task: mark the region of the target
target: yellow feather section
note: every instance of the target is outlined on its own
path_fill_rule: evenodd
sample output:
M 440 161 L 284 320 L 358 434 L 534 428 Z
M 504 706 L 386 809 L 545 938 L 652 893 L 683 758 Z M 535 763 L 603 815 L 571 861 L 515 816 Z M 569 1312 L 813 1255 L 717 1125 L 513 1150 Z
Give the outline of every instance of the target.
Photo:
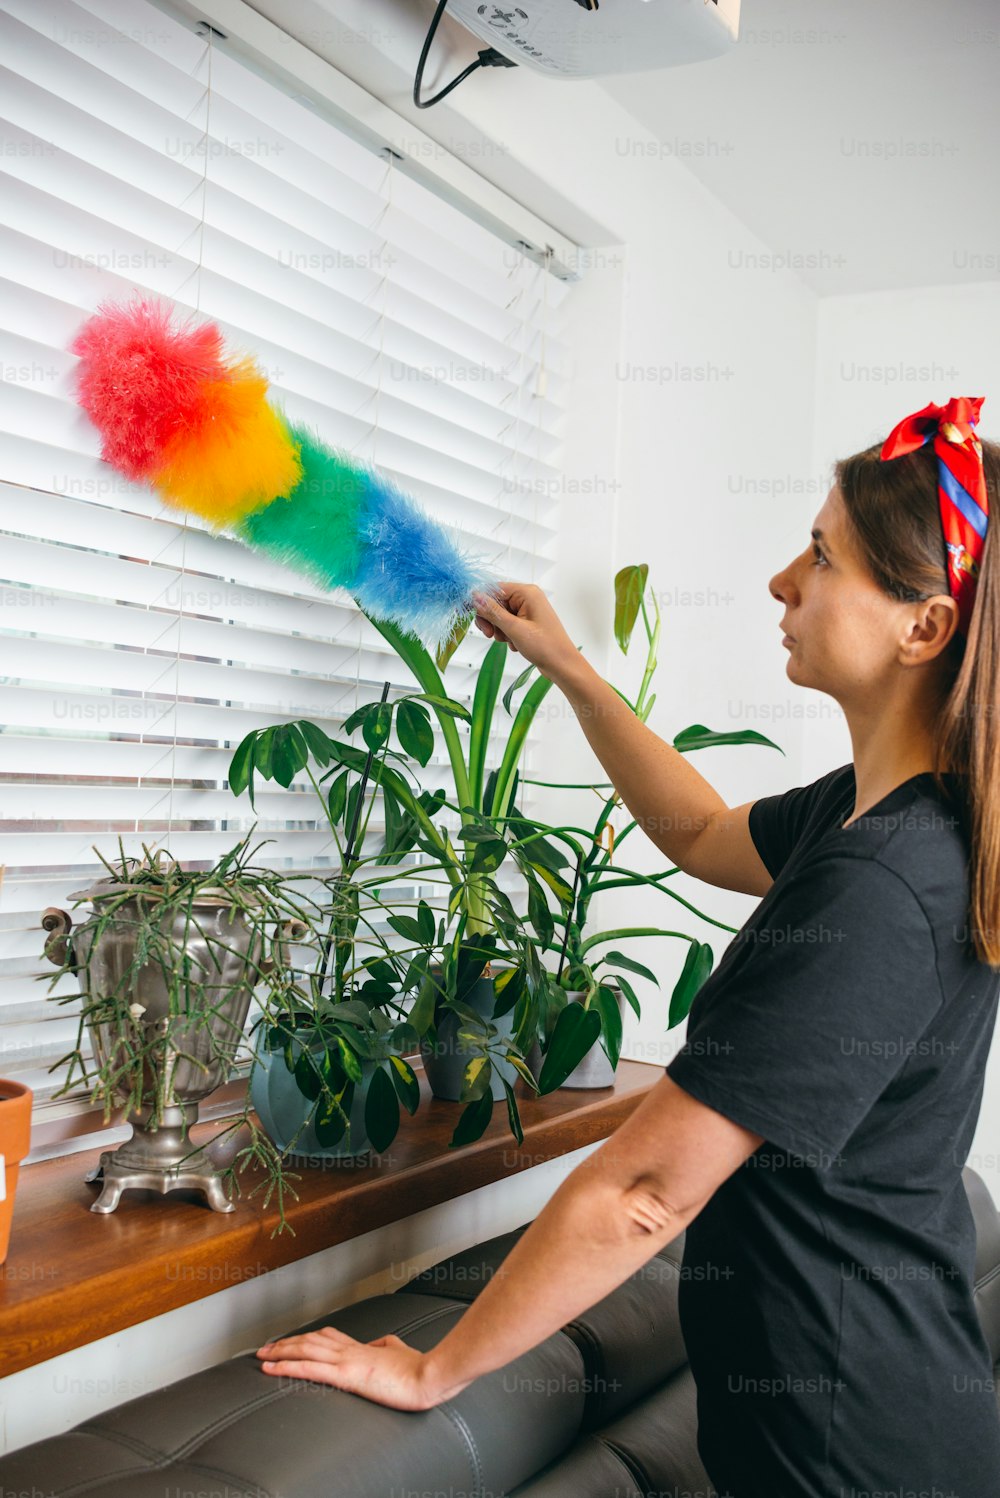
M 174 434 L 166 445 L 152 481 L 168 503 L 201 516 L 217 528 L 225 527 L 292 491 L 303 475 L 299 447 L 279 414 L 266 401 L 268 382 L 250 357 L 231 366 L 225 378 L 204 383 L 197 410 L 183 430 Z

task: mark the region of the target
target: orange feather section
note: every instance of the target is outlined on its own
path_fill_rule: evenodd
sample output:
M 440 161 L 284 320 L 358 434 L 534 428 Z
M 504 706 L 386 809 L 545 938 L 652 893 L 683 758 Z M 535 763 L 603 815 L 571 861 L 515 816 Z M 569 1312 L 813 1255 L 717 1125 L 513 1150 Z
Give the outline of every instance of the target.
M 229 366 L 224 377 L 204 382 L 194 410 L 190 412 L 184 426 L 170 437 L 150 478 L 167 503 L 203 516 L 214 528 L 222 528 L 290 493 L 302 477 L 300 450 L 279 413 L 266 400 L 268 382 L 251 356 Z

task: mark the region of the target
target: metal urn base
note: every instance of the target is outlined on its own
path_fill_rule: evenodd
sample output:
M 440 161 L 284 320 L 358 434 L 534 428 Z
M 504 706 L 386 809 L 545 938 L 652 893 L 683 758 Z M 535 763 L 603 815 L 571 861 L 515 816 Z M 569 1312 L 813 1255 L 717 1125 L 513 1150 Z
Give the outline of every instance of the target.
M 198 1116 L 197 1103 L 165 1108 L 160 1128 L 150 1131 L 146 1126 L 153 1108 L 141 1109 L 131 1137 L 116 1150 L 102 1153 L 97 1164 L 85 1177 L 86 1182 L 102 1182 L 102 1191 L 89 1210 L 106 1214 L 115 1211 L 124 1190 L 145 1188 L 164 1194 L 177 1189 L 189 1189 L 203 1192 L 210 1209 L 221 1212 L 233 1212 L 236 1206 L 226 1198 L 222 1181 L 212 1160 L 204 1148 L 192 1148 L 187 1132 Z

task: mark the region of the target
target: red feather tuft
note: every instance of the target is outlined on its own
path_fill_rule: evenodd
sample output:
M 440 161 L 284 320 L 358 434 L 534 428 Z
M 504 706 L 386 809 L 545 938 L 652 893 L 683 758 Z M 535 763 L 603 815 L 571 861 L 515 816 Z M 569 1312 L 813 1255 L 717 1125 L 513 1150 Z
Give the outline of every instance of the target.
M 127 306 L 104 302 L 82 327 L 70 347 L 82 360 L 76 372 L 79 401 L 102 435 L 102 458 L 132 480 L 149 479 L 171 438 L 193 421 L 206 382 L 225 378 L 222 333 L 215 323 L 171 327 L 172 308 L 166 304 L 137 297 Z

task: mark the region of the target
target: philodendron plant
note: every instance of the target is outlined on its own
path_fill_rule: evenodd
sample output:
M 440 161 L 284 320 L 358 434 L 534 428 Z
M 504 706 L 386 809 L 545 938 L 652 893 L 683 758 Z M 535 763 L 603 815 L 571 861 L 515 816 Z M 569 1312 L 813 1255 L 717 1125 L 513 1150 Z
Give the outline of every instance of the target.
M 548 879 L 548 887 L 558 900 L 555 913 L 541 907 L 542 892 L 538 889 L 532 918 L 545 953 L 558 954 L 555 974 L 548 967 L 539 994 L 539 1037 L 545 1054 L 538 1087 L 542 1094 L 560 1085 L 599 1039 L 613 1070 L 620 1056 L 623 1030 L 621 1009 L 612 987 L 619 989 L 639 1019 L 640 1002 L 626 973 L 637 974 L 658 985 L 654 971 L 617 949 L 620 942 L 643 937 L 662 936 L 685 940 L 690 945 L 671 995 L 666 1029 L 672 1029 L 686 1017 L 697 991 L 713 969 L 713 948 L 686 931 L 649 926 L 621 927 L 595 931 L 590 929 L 590 906 L 595 895 L 621 888 L 657 890 L 705 922 L 733 934 L 736 929 L 701 911 L 669 887 L 666 882 L 681 871 L 676 866 L 653 875 L 612 864 L 614 851 L 638 825 L 633 818 L 616 837 L 610 818 L 622 801 L 612 786 L 591 829 L 535 823 L 548 841 L 565 841 L 571 850 L 572 882 Z M 643 564 L 623 567 L 615 577 L 615 636 L 622 653 L 626 655 L 640 613 L 647 635 L 647 661 L 635 703 L 614 688 L 641 721 L 647 721 L 656 693 L 647 696 L 656 668 L 661 622 L 655 591 L 649 590 L 655 622 L 651 623 L 644 598 L 649 569 Z M 715 732 L 697 723 L 675 735 L 672 746 L 685 753 L 709 746 L 751 744 L 781 748 L 756 731 Z M 610 782 L 593 785 L 528 779 L 529 784 L 602 793 Z M 580 1002 L 568 1003 L 568 991 L 583 994 Z

